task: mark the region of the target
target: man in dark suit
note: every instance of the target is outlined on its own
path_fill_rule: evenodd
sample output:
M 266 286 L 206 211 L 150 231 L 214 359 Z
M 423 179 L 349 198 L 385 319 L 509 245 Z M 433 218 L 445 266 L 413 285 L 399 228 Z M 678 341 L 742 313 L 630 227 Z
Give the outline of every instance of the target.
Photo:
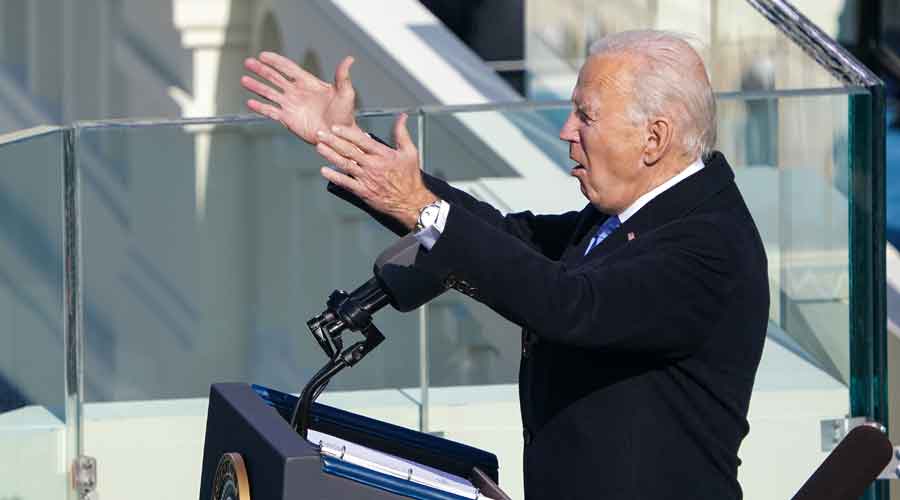
M 560 133 L 576 163 L 572 171 L 589 203 L 583 210 L 560 215 L 504 214 L 422 171 L 402 115 L 395 126 L 396 150 L 380 143 L 359 129 L 345 111 L 352 96 L 347 59 L 339 67 L 334 86 L 312 82 L 303 71 L 268 53 L 247 61 L 247 68 L 279 88 L 276 92 L 257 82 L 242 81 L 247 88 L 275 102 L 275 106 L 251 100 L 250 108 L 279 121 L 316 147 L 338 170 L 322 169 L 323 176 L 367 204 L 369 210 L 397 232 L 415 231 L 423 247 L 416 262 L 523 328 L 520 397 L 525 436 L 525 489 L 527 499 L 588 498 L 619 499 L 740 499 L 738 446 L 748 431 L 746 413 L 768 321 L 767 263 L 760 237 L 723 155 L 712 151 L 715 138 L 715 103 L 702 60 L 686 41 L 668 32 L 643 31 L 616 34 L 598 42 L 582 69 L 573 96 L 573 110 Z M 272 67 L 293 81 L 271 79 Z

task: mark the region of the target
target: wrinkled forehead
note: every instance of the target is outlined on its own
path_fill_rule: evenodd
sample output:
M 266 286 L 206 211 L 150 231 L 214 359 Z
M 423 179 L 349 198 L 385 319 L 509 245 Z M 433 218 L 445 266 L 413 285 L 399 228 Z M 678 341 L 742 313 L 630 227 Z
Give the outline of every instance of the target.
M 595 55 L 588 58 L 579 72 L 577 83 L 573 91 L 572 100 L 576 105 L 591 108 L 599 105 L 599 101 L 614 98 L 630 98 L 632 94 L 634 68 L 640 63 L 640 58 L 632 55 L 615 53 Z

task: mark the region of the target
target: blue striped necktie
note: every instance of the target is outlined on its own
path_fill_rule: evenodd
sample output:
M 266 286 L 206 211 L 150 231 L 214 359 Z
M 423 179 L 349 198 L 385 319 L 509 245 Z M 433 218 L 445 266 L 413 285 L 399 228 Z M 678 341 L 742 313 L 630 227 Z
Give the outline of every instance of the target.
M 584 253 L 585 256 L 595 247 L 603 241 L 622 224 L 616 214 L 607 218 L 599 227 L 596 234 L 591 239 Z

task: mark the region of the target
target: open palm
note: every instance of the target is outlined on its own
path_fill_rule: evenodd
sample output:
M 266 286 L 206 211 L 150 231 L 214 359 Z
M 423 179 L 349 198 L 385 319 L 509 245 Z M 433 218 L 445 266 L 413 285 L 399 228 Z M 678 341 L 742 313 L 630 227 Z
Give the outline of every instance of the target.
M 258 58 L 247 58 L 244 63 L 245 68 L 262 79 L 266 84 L 249 76 L 241 77 L 241 86 L 270 102 L 249 99 L 246 104 L 251 110 L 281 123 L 299 137 L 310 144 L 317 144 L 316 131 L 329 130 L 332 125 L 355 126 L 354 114 L 355 94 L 350 78 L 349 70 L 353 62 L 353 57 L 347 57 L 336 67 L 334 84 L 326 83 L 300 67 L 288 58 L 272 52 L 261 52 Z

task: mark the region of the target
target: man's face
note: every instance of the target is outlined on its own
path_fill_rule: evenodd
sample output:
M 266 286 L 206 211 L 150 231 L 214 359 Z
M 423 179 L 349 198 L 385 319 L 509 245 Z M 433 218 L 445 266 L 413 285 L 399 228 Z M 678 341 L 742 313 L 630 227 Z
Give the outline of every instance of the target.
M 643 136 L 642 128 L 633 124 L 626 111 L 632 100 L 630 62 L 626 57 L 618 55 L 605 55 L 591 57 L 582 68 L 573 95 L 573 109 L 560 132 L 560 138 L 570 144 L 570 158 L 577 163 L 570 173 L 579 180 L 581 191 L 596 208 L 606 213 L 619 213 L 630 205 L 643 191 L 646 186 L 646 169 L 642 168 Z

